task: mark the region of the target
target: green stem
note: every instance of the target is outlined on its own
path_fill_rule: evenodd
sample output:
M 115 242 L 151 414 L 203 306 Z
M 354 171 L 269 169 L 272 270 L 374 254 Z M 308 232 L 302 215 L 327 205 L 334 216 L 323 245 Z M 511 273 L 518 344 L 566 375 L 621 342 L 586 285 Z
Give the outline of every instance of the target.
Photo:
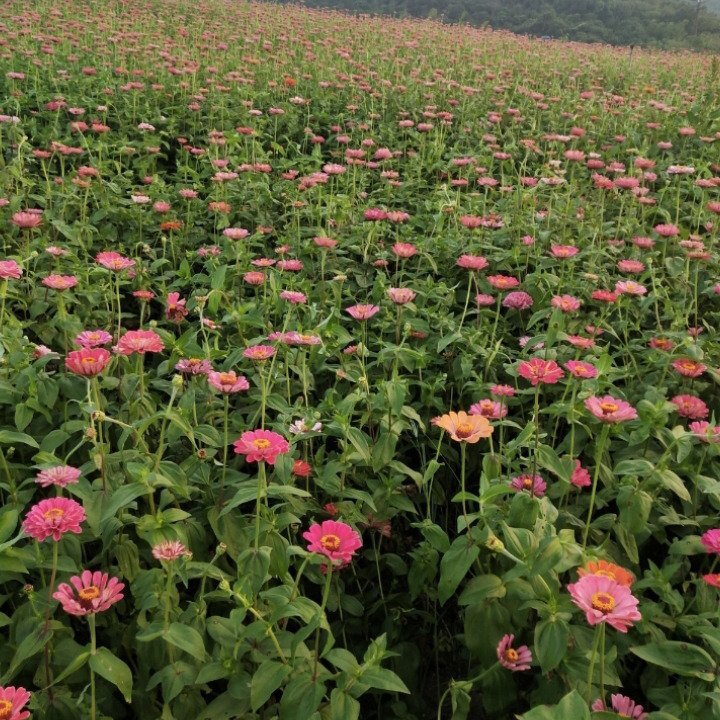
M 95 617 L 94 612 L 87 615 L 91 639 L 91 656 L 95 656 L 97 654 L 96 645 Z M 96 706 L 95 683 L 95 675 L 91 665 L 90 669 L 91 687 L 91 720 L 96 720 Z
M 539 394 L 540 386 L 538 382 L 536 386 L 534 405 L 535 437 L 532 477 L 531 480 L 531 497 L 534 497 L 535 493 L 535 480 L 537 469 L 537 462 L 539 446 Z
M 328 557 L 326 581 L 321 606 L 319 623 L 322 622 L 330 590 L 332 578 L 332 560 Z M 314 659 L 313 682 L 316 680 L 319 655 L 320 624 L 316 630 Z
M 603 622 L 599 624 L 601 637 L 600 644 L 600 697 L 603 703 L 603 708 L 605 704 L 604 697 L 604 675 L 605 653 L 605 635 L 606 637 L 605 627 L 606 623 Z
M 592 681 L 594 666 L 598 650 L 599 642 L 600 640 L 601 628 L 604 628 L 604 623 L 599 623 L 596 627 L 594 640 L 587 679 L 587 694 L 586 701 L 589 706 L 592 694 Z
M 594 505 L 602 456 L 609 433 L 610 425 L 605 423 L 596 449 L 596 462 L 592 486 L 590 502 L 586 524 L 583 536 L 583 551 L 585 550 L 587 543 Z
M 223 493 L 226 476 L 228 445 L 228 429 L 229 407 L 229 394 L 225 392 L 224 397 L 224 438 L 223 461 L 223 465 L 221 485 L 220 496 L 220 502 L 222 502 Z
M 465 528 L 466 532 L 469 532 L 469 522 L 466 509 L 465 482 L 466 451 L 466 443 L 462 441 L 461 446 L 461 492 L 462 496 L 461 498 L 464 521 L 465 521 Z
M 263 490 L 265 489 L 266 480 L 265 465 L 263 461 L 259 461 L 259 475 L 256 507 L 255 530 L 255 537 L 254 546 L 256 554 L 259 550 L 260 520 L 260 508 Z

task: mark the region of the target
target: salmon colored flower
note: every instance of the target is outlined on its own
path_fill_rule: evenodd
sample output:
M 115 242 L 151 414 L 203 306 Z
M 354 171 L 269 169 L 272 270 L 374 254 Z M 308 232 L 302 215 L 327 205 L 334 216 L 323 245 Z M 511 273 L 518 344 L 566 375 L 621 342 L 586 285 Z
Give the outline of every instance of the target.
M 59 497 L 39 501 L 28 513 L 23 523 L 23 528 L 26 533 L 40 542 L 51 536 L 56 543 L 65 533 L 70 532 L 78 534 L 82 532 L 80 525 L 85 519 L 85 512 L 82 506 L 72 499 Z
M 643 618 L 637 609 L 638 601 L 632 594 L 629 588 L 610 578 L 598 575 L 587 575 L 582 577 L 575 583 L 568 586 L 573 602 L 585 612 L 587 621 L 592 626 L 602 623 L 607 623 L 622 633 L 627 633 L 628 628 Z
M 579 361 L 572 360 L 565 363 L 564 367 L 576 378 L 587 379 L 595 378 L 597 375 L 597 369 L 591 364 Z
M 327 557 L 335 568 L 341 568 L 349 565 L 355 552 L 362 547 L 362 541 L 358 533 L 345 523 L 332 520 L 326 520 L 319 524 L 312 525 L 302 536 L 308 541 L 308 551 L 321 554 Z
M 617 399 L 608 395 L 603 397 L 592 396 L 584 401 L 585 406 L 595 417 L 604 422 L 612 423 L 628 421 L 637 418 L 637 412 L 630 404 L 623 400 Z
M 243 351 L 243 357 L 256 361 L 264 361 L 270 358 L 275 354 L 275 350 L 272 346 L 262 345 L 258 345 L 254 346 L 250 346 Z
M 570 295 L 564 295 L 560 296 L 554 296 L 551 301 L 551 306 L 557 308 L 561 309 L 562 312 L 573 312 L 579 309 L 581 304 L 578 299 Z
M 123 256 L 116 252 L 101 252 L 96 257 L 96 262 L 113 271 L 122 271 L 135 265 L 135 261 Z
M 104 370 L 110 362 L 112 357 L 109 351 L 103 348 L 91 348 L 85 347 L 80 350 L 68 352 L 65 361 L 67 369 L 73 373 L 87 377 L 92 377 L 96 376 Z
M 164 348 L 164 344 L 160 336 L 153 331 L 139 330 L 131 330 L 124 335 L 113 349 L 119 354 L 128 356 L 135 352 L 142 355 L 148 352 L 161 352 Z
M 42 211 L 36 212 L 22 211 L 14 214 L 11 219 L 11 222 L 18 227 L 24 229 L 32 229 L 41 225 L 43 221 L 42 218 Z
M 25 720 L 30 717 L 30 712 L 23 709 L 31 697 L 30 693 L 22 687 L 6 686 L 8 687 L 0 687 L 0 720 Z
M 434 424 L 448 432 L 453 440 L 461 442 L 476 443 L 482 438 L 488 437 L 492 434 L 493 429 L 488 420 L 481 415 L 469 415 L 464 411 L 460 411 L 456 413 L 452 411 L 436 419 Z
M 274 465 L 278 455 L 288 453 L 289 445 L 283 436 L 275 432 L 262 429 L 243 432 L 241 438 L 234 443 L 234 453 L 245 455 L 248 462 L 256 462 L 267 461 L 270 465 Z
M 60 602 L 64 611 L 72 615 L 81 616 L 103 612 L 122 599 L 124 586 L 117 578 L 109 578 L 108 574 L 97 571 L 93 572 L 86 570 L 79 576 L 70 577 L 71 586 L 65 583 L 60 584 L 57 590 L 52 597 Z
M 291 473 L 296 476 L 305 478 L 309 476 L 312 470 L 311 466 L 306 462 L 297 458 L 294 462 Z
M 364 321 L 372 317 L 379 311 L 379 307 L 371 304 L 359 304 L 348 308 L 346 310 L 353 318 L 360 321 Z
M 589 575 L 595 575 L 609 578 L 626 587 L 631 587 L 634 581 L 634 577 L 630 572 L 618 565 L 603 560 L 591 561 L 586 563 L 584 567 L 578 568 L 578 574 L 580 578 Z
M 485 257 L 466 254 L 461 255 L 456 264 L 460 267 L 467 269 L 478 271 L 482 270 L 488 267 L 489 263 Z
M 244 376 L 237 376 L 234 371 L 223 372 L 211 371 L 207 373 L 208 383 L 210 386 L 224 394 L 232 394 L 237 392 L 249 390 L 249 384 L 247 380 Z
M 702 374 L 707 370 L 707 366 L 697 361 L 687 358 L 680 358 L 672 363 L 672 367 L 683 376 L 693 378 L 699 377 Z
M 529 361 L 523 361 L 518 367 L 518 374 L 524 378 L 531 381 L 531 385 L 535 386 L 539 383 L 548 384 L 553 384 L 563 378 L 564 374 L 561 368 L 553 361 L 547 361 L 540 358 L 534 358 Z
M 19 279 L 24 271 L 22 269 L 15 260 L 4 260 L 0 262 L 0 279 L 6 280 L 11 278 L 15 279 Z
M 69 276 L 54 274 L 43 278 L 42 284 L 50 289 L 61 290 L 69 289 L 77 285 L 77 279 L 73 276 Z
M 192 558 L 192 553 L 179 541 L 172 541 L 166 540 L 154 546 L 152 550 L 152 554 L 155 559 L 165 562 L 171 562 L 182 557 Z
M 678 414 L 682 417 L 690 418 L 694 420 L 706 418 L 710 411 L 704 401 L 697 397 L 690 395 L 679 395 L 672 398 L 671 403 L 676 406 Z
M 532 658 L 532 654 L 528 647 L 524 645 L 514 649 L 512 645 L 514 638 L 514 634 L 505 634 L 497 647 L 497 656 L 499 661 L 502 666 L 514 672 L 529 670 L 531 666 Z

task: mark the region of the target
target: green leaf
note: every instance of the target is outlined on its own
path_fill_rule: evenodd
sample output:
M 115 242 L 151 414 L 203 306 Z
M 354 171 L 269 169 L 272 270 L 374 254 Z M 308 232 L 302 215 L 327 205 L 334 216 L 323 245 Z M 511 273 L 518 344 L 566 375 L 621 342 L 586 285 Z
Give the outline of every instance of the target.
M 542 673 L 545 674 L 559 666 L 565 654 L 570 631 L 568 624 L 563 620 L 556 618 L 551 618 L 538 623 L 535 628 L 534 641 L 535 656 L 540 663 Z
M 715 663 L 711 656 L 701 647 L 684 642 L 674 641 L 665 641 L 658 643 L 654 643 L 643 646 L 630 648 L 631 652 L 645 661 L 664 668 L 675 674 L 696 677 L 709 682 L 715 680 Z
M 44 689 L 53 686 L 71 675 L 78 670 L 83 667 L 90 657 L 90 651 L 85 651 L 76 656 L 72 662 L 58 675 L 54 678 L 52 683 Z
M 567 695 L 555 706 L 539 706 L 520 716 L 520 720 L 590 720 L 590 711 L 585 701 L 577 691 L 574 690 Z
M 0 685 L 5 685 L 13 676 L 23 662 L 43 649 L 53 636 L 53 630 L 44 631 L 44 624 L 24 638 L 16 650 L 9 668 L 5 675 L 0 678 Z
M 205 659 L 205 647 L 202 637 L 196 629 L 178 622 L 171 624 L 167 632 L 163 632 L 163 636 L 167 642 L 181 649 L 201 661 Z
M 479 547 L 471 541 L 469 537 L 465 535 L 457 538 L 442 559 L 440 569 L 440 579 L 438 585 L 438 599 L 443 606 L 453 594 L 479 555 Z
M 360 704 L 357 700 L 338 688 L 334 688 L 331 694 L 330 702 L 331 720 L 358 720 L 360 711 Z
M 148 488 L 139 482 L 134 482 L 120 487 L 113 492 L 109 497 L 103 498 L 103 507 L 100 520 L 102 524 L 106 523 L 110 518 L 114 517 L 118 510 L 126 507 L 133 501 L 140 496 L 148 493 Z
M 411 693 L 403 681 L 393 672 L 385 668 L 377 667 L 369 667 L 361 675 L 361 682 L 374 688 L 391 692 Z
M 251 707 L 254 713 L 260 708 L 281 685 L 292 671 L 292 666 L 273 660 L 265 660 L 253 674 L 250 693 L 251 703 Z
M 6 430 L 2 430 L 0 433 L 0 443 L 5 444 L 16 444 L 18 443 L 27 445 L 37 449 L 39 449 L 39 445 L 31 436 L 24 433 Z
M 349 427 L 347 431 L 347 437 L 366 463 L 370 464 L 371 460 L 371 454 L 367 436 L 358 428 L 354 427 Z
M 10 508 L 0 516 L 0 543 L 5 542 L 12 534 L 17 526 L 18 516 L 17 510 Z
M 372 467 L 376 472 L 384 467 L 393 459 L 398 438 L 392 433 L 381 433 L 372 451 Z
M 130 669 L 123 661 L 118 658 L 109 650 L 103 647 L 97 648 L 96 655 L 91 655 L 89 659 L 89 666 L 96 673 L 117 687 L 125 698 L 126 702 L 130 703 L 132 698 L 132 674 Z
M 690 494 L 685 485 L 679 476 L 671 470 L 667 469 L 663 469 L 656 472 L 654 476 L 658 479 L 665 488 L 670 490 L 676 494 L 680 499 L 689 502 L 691 499 Z
M 471 579 L 461 594 L 458 600 L 458 605 L 477 605 L 487 598 L 501 598 L 505 596 L 506 592 L 506 588 L 501 578 L 493 574 L 483 574 L 475 577 Z

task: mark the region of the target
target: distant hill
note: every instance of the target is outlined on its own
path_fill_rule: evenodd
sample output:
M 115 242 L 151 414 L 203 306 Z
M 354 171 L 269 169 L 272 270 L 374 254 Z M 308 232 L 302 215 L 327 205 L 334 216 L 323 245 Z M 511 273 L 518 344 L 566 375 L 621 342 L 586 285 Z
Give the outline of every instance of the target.
M 464 23 L 479 26 L 486 24 L 520 33 L 588 42 L 599 42 L 617 45 L 637 45 L 676 49 L 686 48 L 720 53 L 720 0 L 703 0 L 699 3 L 687 0 L 361 0 L 305 0 L 301 3 L 312 8 L 330 7 L 356 13 L 386 14 L 400 16 L 431 17 L 445 22 Z

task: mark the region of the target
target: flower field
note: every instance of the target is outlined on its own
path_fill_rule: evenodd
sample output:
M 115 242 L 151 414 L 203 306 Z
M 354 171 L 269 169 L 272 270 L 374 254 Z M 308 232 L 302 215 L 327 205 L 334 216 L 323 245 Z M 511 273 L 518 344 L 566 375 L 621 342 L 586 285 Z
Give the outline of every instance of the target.
M 706 720 L 720 717 L 720 469 L 718 222 L 720 218 L 720 67 L 709 57 L 543 41 L 434 22 L 371 18 L 228 0 L 143 2 L 9 1 L 0 10 L 0 223 L 0 720 L 233 720 L 486 720 Z

